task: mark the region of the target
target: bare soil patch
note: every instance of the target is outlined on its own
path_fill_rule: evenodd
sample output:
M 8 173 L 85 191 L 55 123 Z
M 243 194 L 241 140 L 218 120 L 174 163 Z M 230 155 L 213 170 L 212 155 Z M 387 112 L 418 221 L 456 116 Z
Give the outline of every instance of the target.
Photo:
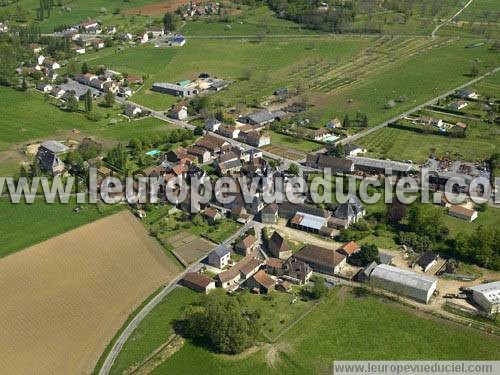
M 167 12 L 172 12 L 176 10 L 180 6 L 187 4 L 189 2 L 186 0 L 167 0 L 169 1 L 164 1 L 152 4 L 142 6 L 128 9 L 121 12 L 122 14 L 127 15 L 140 15 L 155 16 L 162 15 Z
M 128 317 L 144 300 L 163 284 L 173 279 L 179 270 L 166 255 L 159 243 L 152 238 L 138 220 L 128 210 L 84 226 L 9 256 L 0 260 L 0 298 L 3 302 L 0 307 L 0 367 L 3 373 L 14 374 L 72 374 L 91 373 L 96 363 L 106 346 Z

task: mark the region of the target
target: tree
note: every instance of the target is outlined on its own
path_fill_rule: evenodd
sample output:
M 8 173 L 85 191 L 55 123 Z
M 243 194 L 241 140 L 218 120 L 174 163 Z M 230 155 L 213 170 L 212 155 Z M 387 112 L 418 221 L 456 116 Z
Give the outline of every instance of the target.
M 67 71 L 68 75 L 73 76 L 77 75 L 79 71 L 81 71 L 82 68 L 80 68 L 78 63 L 76 61 L 72 60 L 70 60 L 67 65 Z
M 90 138 L 84 138 L 78 148 L 78 152 L 82 155 L 83 160 L 88 160 L 93 159 L 100 155 L 102 151 L 102 144 L 99 143 Z
M 203 134 L 203 127 L 199 126 L 197 126 L 194 130 L 194 135 L 197 136 L 202 136 Z
M 405 204 L 396 199 L 389 206 L 387 214 L 387 218 L 390 223 L 395 224 L 399 223 L 400 221 L 406 217 L 407 213 L 407 209 Z
M 70 170 L 74 173 L 78 173 L 82 171 L 83 169 L 83 163 L 84 161 L 81 154 L 77 151 L 74 151 L 70 152 L 66 155 L 65 162 L 70 166 Z
M 479 74 L 479 69 L 477 65 L 478 64 L 475 64 L 471 67 L 470 74 L 472 77 L 477 77 Z
M 21 89 L 22 91 L 26 91 L 28 87 L 27 86 L 26 80 L 23 76 L 22 84 L 21 85 Z
M 287 171 L 291 174 L 297 176 L 298 176 L 299 172 L 300 172 L 299 167 L 297 164 L 293 163 L 291 164 L 290 164 Z
M 71 112 L 74 112 L 78 110 L 78 100 L 72 95 L 68 97 L 66 104 L 66 109 Z
M 93 105 L 92 99 L 92 95 L 90 89 L 88 89 L 86 93 L 84 98 L 85 108 L 85 112 L 88 113 L 92 112 L 92 103 Z
M 206 296 L 200 304 L 191 305 L 186 311 L 184 315 L 183 326 L 184 333 L 190 337 L 196 339 L 201 339 L 209 343 L 214 350 L 224 353 L 234 354 L 239 353 L 253 345 L 255 343 L 260 330 L 257 314 L 248 312 L 248 309 L 239 298 L 227 295 L 224 290 L 215 290 Z
M 115 94 L 111 91 L 107 91 L 105 95 L 104 100 L 106 107 L 113 107 L 113 106 L 115 102 Z
M 316 281 L 315 279 L 314 285 L 311 291 L 311 295 L 313 299 L 319 299 L 323 297 L 327 294 L 328 290 L 328 289 L 325 284 L 325 279 L 322 277 L 318 277 Z
M 170 12 L 168 12 L 164 15 L 163 19 L 163 23 L 165 31 L 172 31 L 176 30 L 177 22 L 176 15 Z
M 84 61 L 81 67 L 81 72 L 82 74 L 86 74 L 90 72 L 90 69 L 87 63 L 85 62 Z
M 366 244 L 361 246 L 361 249 L 359 253 L 358 258 L 362 266 L 366 266 L 369 264 L 374 261 L 376 262 L 380 262 L 379 255 L 379 251 L 376 245 L 372 244 Z
M 346 114 L 343 120 L 342 124 L 343 128 L 349 128 L 351 126 L 351 122 L 348 114 Z
M 421 204 L 419 205 L 414 205 L 410 208 L 408 220 L 409 224 L 408 226 L 410 231 L 422 236 L 426 236 L 433 241 L 438 240 L 442 240 L 446 228 L 444 224 L 443 212 L 432 205 L 426 204 Z
M 339 158 L 344 158 L 345 154 L 345 148 L 343 144 L 342 143 L 338 143 L 338 144 L 332 146 L 328 148 L 328 154 L 329 156 L 333 156 Z

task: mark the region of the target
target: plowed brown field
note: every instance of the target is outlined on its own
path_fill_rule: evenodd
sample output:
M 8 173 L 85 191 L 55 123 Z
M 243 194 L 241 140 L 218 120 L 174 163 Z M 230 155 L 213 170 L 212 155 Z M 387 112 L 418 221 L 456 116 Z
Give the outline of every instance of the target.
M 21 251 L 0 260 L 0 372 L 7 374 L 77 374 L 90 373 L 107 345 L 136 307 L 159 287 L 175 277 L 180 272 L 165 254 L 159 244 L 149 236 L 142 224 L 127 210 L 87 225 Z
M 167 12 L 172 12 L 176 10 L 181 6 L 186 4 L 190 1 L 186 0 L 167 0 L 169 1 L 164 1 L 138 7 L 132 8 L 122 11 L 122 14 L 129 15 L 137 15 L 156 16 L 165 14 Z

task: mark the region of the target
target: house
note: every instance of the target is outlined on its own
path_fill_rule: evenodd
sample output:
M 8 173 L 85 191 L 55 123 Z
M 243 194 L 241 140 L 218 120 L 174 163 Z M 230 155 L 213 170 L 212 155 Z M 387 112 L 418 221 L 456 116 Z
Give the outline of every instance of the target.
M 205 293 L 206 294 L 211 290 L 215 289 L 215 281 L 197 272 L 188 272 L 182 279 L 180 283 L 185 286 L 196 291 Z
M 149 39 L 148 33 L 144 31 L 145 32 L 140 32 L 137 36 L 137 42 L 141 44 L 147 43 Z
M 360 146 L 355 144 L 349 144 L 351 143 L 344 145 L 344 149 L 346 156 L 356 156 L 361 153 L 365 153 L 367 151 Z
M 219 210 L 212 208 L 207 208 L 206 210 L 202 212 L 202 215 L 207 222 L 211 225 L 215 225 L 217 221 L 221 220 L 223 216 Z
M 273 95 L 275 95 L 278 99 L 282 101 L 287 99 L 289 95 L 289 91 L 288 88 L 284 87 L 283 88 L 279 88 L 274 91 Z
M 187 107 L 184 105 L 176 105 L 171 109 L 170 113 L 170 117 L 179 120 L 185 120 L 188 116 Z
M 332 275 L 338 274 L 346 265 L 346 257 L 338 252 L 333 250 L 310 244 L 307 244 L 294 255 L 295 258 L 306 263 L 316 272 Z
M 191 146 L 187 148 L 186 149 L 187 154 L 196 157 L 199 163 L 203 164 L 209 162 L 211 159 L 211 155 L 209 151 L 200 147 L 195 146 Z
M 319 128 L 313 132 L 313 139 L 316 141 L 323 141 L 328 137 L 332 135 L 331 131 L 329 129 L 325 128 Z
M 322 169 L 330 169 L 333 174 L 349 174 L 354 172 L 354 164 L 350 159 L 339 158 L 322 154 L 315 154 L 309 153 L 306 157 L 306 166 L 311 168 Z
M 335 129 L 342 128 L 342 123 L 338 118 L 334 118 L 327 123 L 326 127 L 329 129 Z
M 458 111 L 467 106 L 468 104 L 466 101 L 462 100 L 457 100 L 448 105 L 448 108 L 451 110 Z
M 271 139 L 269 135 L 267 134 L 262 134 L 257 131 L 251 131 L 247 133 L 240 133 L 239 137 L 241 141 L 255 147 L 260 147 L 271 144 Z
M 221 124 L 223 125 L 220 125 L 217 132 L 221 135 L 228 138 L 234 139 L 238 138 L 240 131 L 239 129 L 233 126 L 229 125 Z
M 208 260 L 208 264 L 219 269 L 222 269 L 228 265 L 231 256 L 229 248 L 223 245 L 219 245 L 219 246 L 215 248 L 212 252 L 209 253 Z
M 451 205 L 448 209 L 448 215 L 464 220 L 470 221 L 471 222 L 477 219 L 479 213 L 475 210 L 467 208 L 463 206 L 457 205 Z
M 64 95 L 65 91 L 66 90 L 64 90 L 58 86 L 54 86 L 50 93 L 50 94 L 56 98 L 59 99 Z
M 269 257 L 266 261 L 265 265 L 266 269 L 266 272 L 272 275 L 280 277 L 284 275 L 284 271 L 283 266 L 285 261 L 277 258 Z
M 186 43 L 186 39 L 181 35 L 173 35 L 175 36 L 168 37 L 166 40 L 166 41 L 169 46 L 177 47 L 181 47 L 185 45 Z
M 217 119 L 214 117 L 210 117 L 206 119 L 205 124 L 205 130 L 213 132 L 217 132 L 222 123 Z
M 61 69 L 59 68 L 61 67 L 59 63 L 53 60 L 49 59 L 45 59 L 43 62 L 43 66 L 51 70 Z
M 365 216 L 366 212 L 359 199 L 356 195 L 352 195 L 346 202 L 340 204 L 337 208 L 334 213 L 335 218 L 339 219 L 344 222 L 347 227 L 352 224 L 356 223 Z
M 500 281 L 493 282 L 482 284 L 468 288 L 472 291 L 472 298 L 475 303 L 480 306 L 483 311 L 489 316 L 500 313 Z
M 41 55 L 39 55 L 36 60 L 37 60 L 37 65 L 43 65 L 44 59 L 45 61 L 45 56 Z
M 163 26 L 150 26 L 147 31 L 148 34 L 152 34 L 154 38 L 157 38 L 164 35 L 165 31 Z
M 39 83 L 36 85 L 36 89 L 42 92 L 47 93 L 51 92 L 53 88 L 54 87 L 50 84 L 46 83 Z
M 151 90 L 156 92 L 168 94 L 181 97 L 190 97 L 198 94 L 198 90 L 194 88 L 190 87 L 183 86 L 176 84 L 169 83 L 165 83 L 159 82 L 161 83 L 154 83 Z
M 360 251 L 361 247 L 356 242 L 352 241 L 351 241 L 338 248 L 336 251 L 342 254 L 348 258 L 352 255 Z
M 212 156 L 216 156 L 220 154 L 225 150 L 229 149 L 230 145 L 226 140 L 212 135 L 206 134 L 203 138 L 199 139 L 195 144 L 196 146 L 207 149 L 211 154 Z
M 289 247 L 287 240 L 276 231 L 275 231 L 269 240 L 267 246 L 269 252 L 273 257 L 281 259 L 286 259 L 288 258 L 293 254 Z
M 252 254 L 248 255 L 251 257 L 249 261 L 244 262 L 239 269 L 240 271 L 240 275 L 241 279 L 246 280 L 258 272 L 262 263 L 261 259 L 255 258 Z
M 129 33 L 122 33 L 118 35 L 117 39 L 124 42 L 128 42 L 133 40 L 133 35 Z
M 110 26 L 106 28 L 105 31 L 106 34 L 114 34 L 118 31 L 117 30 L 115 26 Z
M 250 277 L 257 272 L 261 265 L 261 261 L 255 258 L 253 254 L 249 254 L 227 270 L 222 272 L 217 275 L 217 285 L 225 289 L 232 289 L 237 287 L 239 281 L 241 280 L 245 281 Z
M 458 90 L 455 95 L 460 98 L 465 99 L 477 99 L 479 96 L 476 91 L 475 91 L 471 89 L 460 89 L 462 90 Z
M 92 41 L 92 45 L 94 49 L 101 49 L 105 47 L 105 44 L 103 40 L 101 39 L 97 38 Z
M 370 274 L 370 281 L 372 285 L 415 300 L 424 303 L 428 303 L 437 286 L 437 279 L 429 276 L 416 273 L 405 269 L 402 269 L 389 265 L 382 264 L 375 267 Z
M 219 174 L 224 175 L 225 175 L 232 172 L 238 172 L 242 169 L 242 164 L 240 159 L 232 159 L 227 161 L 216 163 L 215 168 Z
M 430 116 L 422 116 L 416 121 L 419 123 L 423 125 L 431 126 L 435 126 L 439 128 L 441 128 L 443 125 L 443 121 L 442 119 L 438 119 Z
M 99 24 L 97 21 L 85 21 L 87 22 L 83 22 L 78 25 L 77 24 L 77 29 L 78 29 L 86 33 L 99 33 L 101 32 Z
M 261 222 L 264 224 L 273 224 L 277 222 L 278 220 L 278 205 L 275 203 L 271 203 L 263 208 L 261 212 Z
M 62 161 L 61 156 L 66 153 L 70 150 L 68 147 L 61 143 L 53 140 L 51 140 L 42 143 L 38 149 L 36 157 L 40 164 L 42 170 L 51 174 L 55 176 L 60 175 L 64 172 L 65 168 L 64 162 Z
M 139 107 L 135 105 L 128 103 L 125 107 L 124 111 L 125 115 L 131 118 L 139 117 L 142 113 L 142 109 Z
M 420 256 L 416 262 L 416 265 L 420 266 L 423 272 L 426 272 L 435 265 L 438 259 L 438 255 L 431 251 L 426 251 Z
M 274 290 L 276 284 L 275 280 L 262 270 L 260 270 L 250 278 L 247 281 L 247 285 L 250 289 L 259 291 L 259 294 L 267 294 Z
M 245 256 L 253 252 L 257 244 L 257 240 L 255 236 L 254 236 L 250 234 L 248 235 L 247 235 L 236 244 L 234 248 L 235 252 L 238 254 Z
M 303 285 L 308 283 L 311 276 L 313 272 L 310 266 L 306 263 L 293 257 L 291 257 L 284 262 L 283 267 L 284 274 L 283 277 L 284 278 L 291 281 L 296 284 Z

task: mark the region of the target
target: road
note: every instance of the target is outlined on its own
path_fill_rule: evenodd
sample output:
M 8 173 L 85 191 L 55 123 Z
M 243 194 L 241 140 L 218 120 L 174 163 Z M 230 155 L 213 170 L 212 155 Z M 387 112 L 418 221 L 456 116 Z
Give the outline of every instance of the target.
M 439 25 L 432 31 L 431 36 L 433 38 L 435 37 L 438 30 L 443 26 L 444 26 L 450 22 L 464 11 L 473 1 L 474 0 L 469 0 L 461 9 L 450 18 L 446 20 L 446 21 Z
M 414 112 L 422 109 L 427 106 L 435 104 L 438 101 L 447 97 L 452 94 L 456 91 L 462 89 L 471 85 L 495 73 L 500 70 L 500 66 L 490 71 L 461 85 L 450 90 L 444 94 L 438 96 L 405 112 L 394 117 L 380 124 L 357 133 L 351 136 L 345 138 L 337 142 L 344 145 L 357 140 L 372 133 L 381 129 L 385 127 L 390 123 L 397 121 L 399 118 L 407 116 Z
M 200 268 L 200 262 L 207 256 L 205 255 L 187 268 L 166 286 L 138 312 L 122 332 L 110 350 L 102 366 L 99 371 L 99 375 L 105 375 L 109 374 L 111 368 L 123 346 L 133 332 L 144 319 L 176 286 L 181 279 L 189 272 L 194 272 Z M 254 222 L 250 222 L 245 225 L 223 242 L 223 244 L 228 245 L 238 238 L 252 226 Z

